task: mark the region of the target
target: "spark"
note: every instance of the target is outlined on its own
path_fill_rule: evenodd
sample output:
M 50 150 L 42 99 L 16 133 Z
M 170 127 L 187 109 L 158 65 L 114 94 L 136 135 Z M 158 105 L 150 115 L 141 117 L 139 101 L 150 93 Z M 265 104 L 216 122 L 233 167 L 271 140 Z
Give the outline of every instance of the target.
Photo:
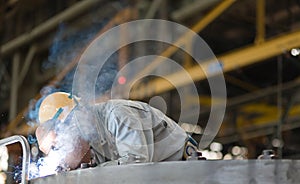
M 42 157 L 37 160 L 37 162 L 33 162 L 30 164 L 29 171 L 29 178 L 30 180 L 36 178 L 57 174 L 57 168 L 60 164 L 62 161 L 62 157 L 59 151 L 53 150 L 52 149 L 46 157 Z

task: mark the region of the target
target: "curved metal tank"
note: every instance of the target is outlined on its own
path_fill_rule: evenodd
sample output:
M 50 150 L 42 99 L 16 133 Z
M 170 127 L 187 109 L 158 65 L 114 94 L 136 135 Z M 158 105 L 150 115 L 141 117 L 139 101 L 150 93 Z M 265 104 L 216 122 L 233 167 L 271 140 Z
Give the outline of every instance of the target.
M 220 183 L 235 183 L 239 184 L 244 183 L 249 183 L 253 184 L 260 183 L 273 183 L 284 184 L 300 183 L 300 160 L 233 160 L 227 161 L 223 160 L 217 161 L 202 161 L 187 161 L 152 163 L 128 165 L 99 167 L 76 170 L 33 180 L 29 183 L 38 184 L 51 184 L 55 183 L 66 184 L 88 184 L 93 183 L 110 184 L 114 183 L 115 184 L 155 184 L 170 183 L 174 184 L 191 183 L 219 184 Z

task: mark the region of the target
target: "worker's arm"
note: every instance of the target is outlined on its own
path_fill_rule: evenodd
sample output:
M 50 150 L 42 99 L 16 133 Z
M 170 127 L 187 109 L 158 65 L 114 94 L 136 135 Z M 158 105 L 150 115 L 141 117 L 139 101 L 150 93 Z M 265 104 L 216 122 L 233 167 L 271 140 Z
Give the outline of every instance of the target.
M 153 153 L 153 134 L 151 130 L 152 127 L 151 116 L 150 112 L 145 108 L 143 106 L 139 106 L 139 104 L 128 104 L 130 105 L 120 106 L 116 107 L 110 114 L 109 119 L 108 128 L 115 137 L 116 141 L 116 146 L 120 157 L 118 161 L 122 164 L 140 162 L 147 162 L 152 161 Z

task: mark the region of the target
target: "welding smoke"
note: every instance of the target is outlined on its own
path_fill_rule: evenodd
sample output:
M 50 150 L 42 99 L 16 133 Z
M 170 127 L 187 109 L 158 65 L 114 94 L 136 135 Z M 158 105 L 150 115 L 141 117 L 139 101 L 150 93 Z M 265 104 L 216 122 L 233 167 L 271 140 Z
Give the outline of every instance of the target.
M 47 61 L 43 62 L 43 69 L 55 68 L 57 73 L 58 73 L 68 65 L 72 61 L 77 59 L 80 55 L 85 47 L 91 42 L 101 29 L 103 25 L 103 21 L 90 27 L 70 35 L 66 35 L 66 32 L 73 28 L 64 24 L 60 25 L 49 52 L 49 56 Z M 113 61 L 117 60 L 114 55 L 99 74 L 96 89 L 96 93 L 100 94 L 109 89 L 111 85 L 115 75 L 117 72 L 116 62 Z M 76 66 L 64 78 L 57 86 L 58 90 L 61 91 L 70 92 L 72 88 L 73 79 L 74 73 Z M 101 55 L 98 62 L 101 62 Z M 85 82 L 89 82 L 92 80 L 88 80 Z
M 63 121 L 56 119 L 52 119 L 42 124 L 40 128 L 42 133 L 39 142 L 41 145 L 45 145 L 49 147 L 51 146 L 50 150 L 46 157 L 39 159 L 38 164 L 39 176 L 43 176 L 53 174 L 55 173 L 58 166 L 66 168 L 75 168 L 79 164 L 80 160 L 72 157 L 75 154 L 77 154 L 76 150 L 80 144 L 80 137 L 78 129 L 74 121 L 71 121 L 72 118 L 66 118 L 67 121 Z M 48 137 L 51 132 L 55 132 L 55 136 L 53 139 Z M 54 145 L 50 145 L 52 141 Z
M 101 122 L 101 116 L 103 116 L 103 114 L 97 112 L 96 108 L 98 107 L 96 106 L 91 106 L 87 105 L 83 106 L 82 105 L 78 105 L 70 115 L 68 119 L 77 127 L 78 132 L 75 132 L 80 136 L 86 141 L 90 143 L 96 149 L 95 151 L 99 153 L 104 157 L 109 159 L 114 160 L 118 158 L 118 152 L 116 146 L 114 137 L 111 134 L 104 125 L 103 123 L 98 123 L 96 122 Z M 75 136 L 77 135 L 72 135 Z
M 68 154 L 74 151 L 79 142 L 78 134 L 84 131 L 84 139 L 90 142 L 93 142 L 97 144 L 104 144 L 108 145 L 108 140 L 103 138 L 103 135 L 99 135 L 93 131 L 95 128 L 91 122 L 96 122 L 91 120 L 94 116 L 87 112 L 87 108 L 82 113 L 78 113 L 78 116 L 83 116 L 76 118 L 82 120 L 79 125 L 71 113 L 63 123 L 57 123 L 55 130 L 57 135 L 56 140 L 56 144 L 46 157 L 40 158 L 36 165 L 38 173 L 33 176 L 40 177 L 57 173 L 56 172 L 57 166 L 64 165 L 65 159 L 67 159 Z M 77 57 L 79 53 L 81 53 L 80 49 L 84 48 L 85 44 L 89 41 L 91 37 L 95 35 L 95 28 L 93 33 L 82 34 L 87 36 L 79 36 L 70 37 L 71 40 L 62 40 L 62 32 L 58 32 L 58 36 L 55 40 L 48 59 L 45 65 L 43 65 L 44 69 L 55 67 L 60 70 L 70 62 Z M 74 69 L 65 76 L 63 80 L 53 86 L 46 86 L 40 91 L 41 97 L 39 100 L 31 100 L 29 110 L 27 116 L 28 124 L 32 126 L 39 124 L 38 117 L 39 107 L 43 99 L 48 95 L 54 92 L 61 91 L 68 92 L 70 93 L 73 81 Z M 97 83 L 95 91 L 99 96 L 109 89 L 111 88 L 114 79 L 117 72 L 116 58 L 118 54 L 114 54 L 109 61 L 105 63 L 97 78 Z M 114 153 L 105 153 L 102 149 L 98 151 L 104 155 L 112 154 Z M 92 80 L 88 80 L 84 82 L 89 82 Z M 60 29 L 64 29 L 63 25 Z M 98 62 L 102 62 L 100 58 Z M 114 148 L 113 152 L 117 152 Z M 101 140 L 100 143 L 96 141 Z M 76 42 L 78 46 L 76 48 Z M 80 131 L 78 128 L 80 125 Z M 113 158 L 110 155 L 109 158 Z
M 54 38 L 52 45 L 49 50 L 49 55 L 47 60 L 43 61 L 42 66 L 42 71 L 51 69 L 55 67 L 56 74 L 58 74 L 71 62 L 79 57 L 83 50 L 88 44 L 98 33 L 101 29 L 105 23 L 105 22 L 98 22 L 94 24 L 90 27 L 72 34 L 68 31 L 75 29 L 69 25 L 62 23 L 58 28 L 58 30 Z M 32 127 L 36 124 L 38 124 L 38 111 L 42 100 L 48 95 L 54 92 L 59 91 L 71 93 L 74 74 L 76 67 L 73 68 L 64 78 L 53 85 L 49 85 L 42 88 L 40 92 L 41 98 L 38 100 L 34 99 L 30 100 L 29 105 L 29 109 L 25 115 L 28 124 Z M 103 67 L 98 76 L 95 91 L 98 96 L 100 96 L 104 93 L 111 88 L 114 79 L 117 73 L 117 53 L 112 55 L 111 59 L 105 63 Z M 99 56 L 99 62 L 105 62 L 101 60 L 101 56 Z M 86 80 L 87 83 L 93 80 Z

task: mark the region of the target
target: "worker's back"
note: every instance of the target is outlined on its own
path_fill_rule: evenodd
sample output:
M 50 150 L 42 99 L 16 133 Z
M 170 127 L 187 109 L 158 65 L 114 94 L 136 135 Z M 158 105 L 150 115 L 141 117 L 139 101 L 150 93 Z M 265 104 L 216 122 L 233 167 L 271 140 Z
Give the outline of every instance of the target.
M 95 117 L 97 125 L 95 125 L 97 133 L 93 135 L 93 141 L 89 142 L 99 157 L 105 155 L 106 159 L 114 160 L 117 156 L 120 163 L 135 162 L 152 162 L 172 160 L 179 160 L 181 159 L 187 135 L 184 130 L 179 127 L 173 120 L 169 118 L 160 111 L 152 107 L 145 103 L 141 102 L 125 100 L 110 100 L 104 103 L 96 104 L 94 107 Z

